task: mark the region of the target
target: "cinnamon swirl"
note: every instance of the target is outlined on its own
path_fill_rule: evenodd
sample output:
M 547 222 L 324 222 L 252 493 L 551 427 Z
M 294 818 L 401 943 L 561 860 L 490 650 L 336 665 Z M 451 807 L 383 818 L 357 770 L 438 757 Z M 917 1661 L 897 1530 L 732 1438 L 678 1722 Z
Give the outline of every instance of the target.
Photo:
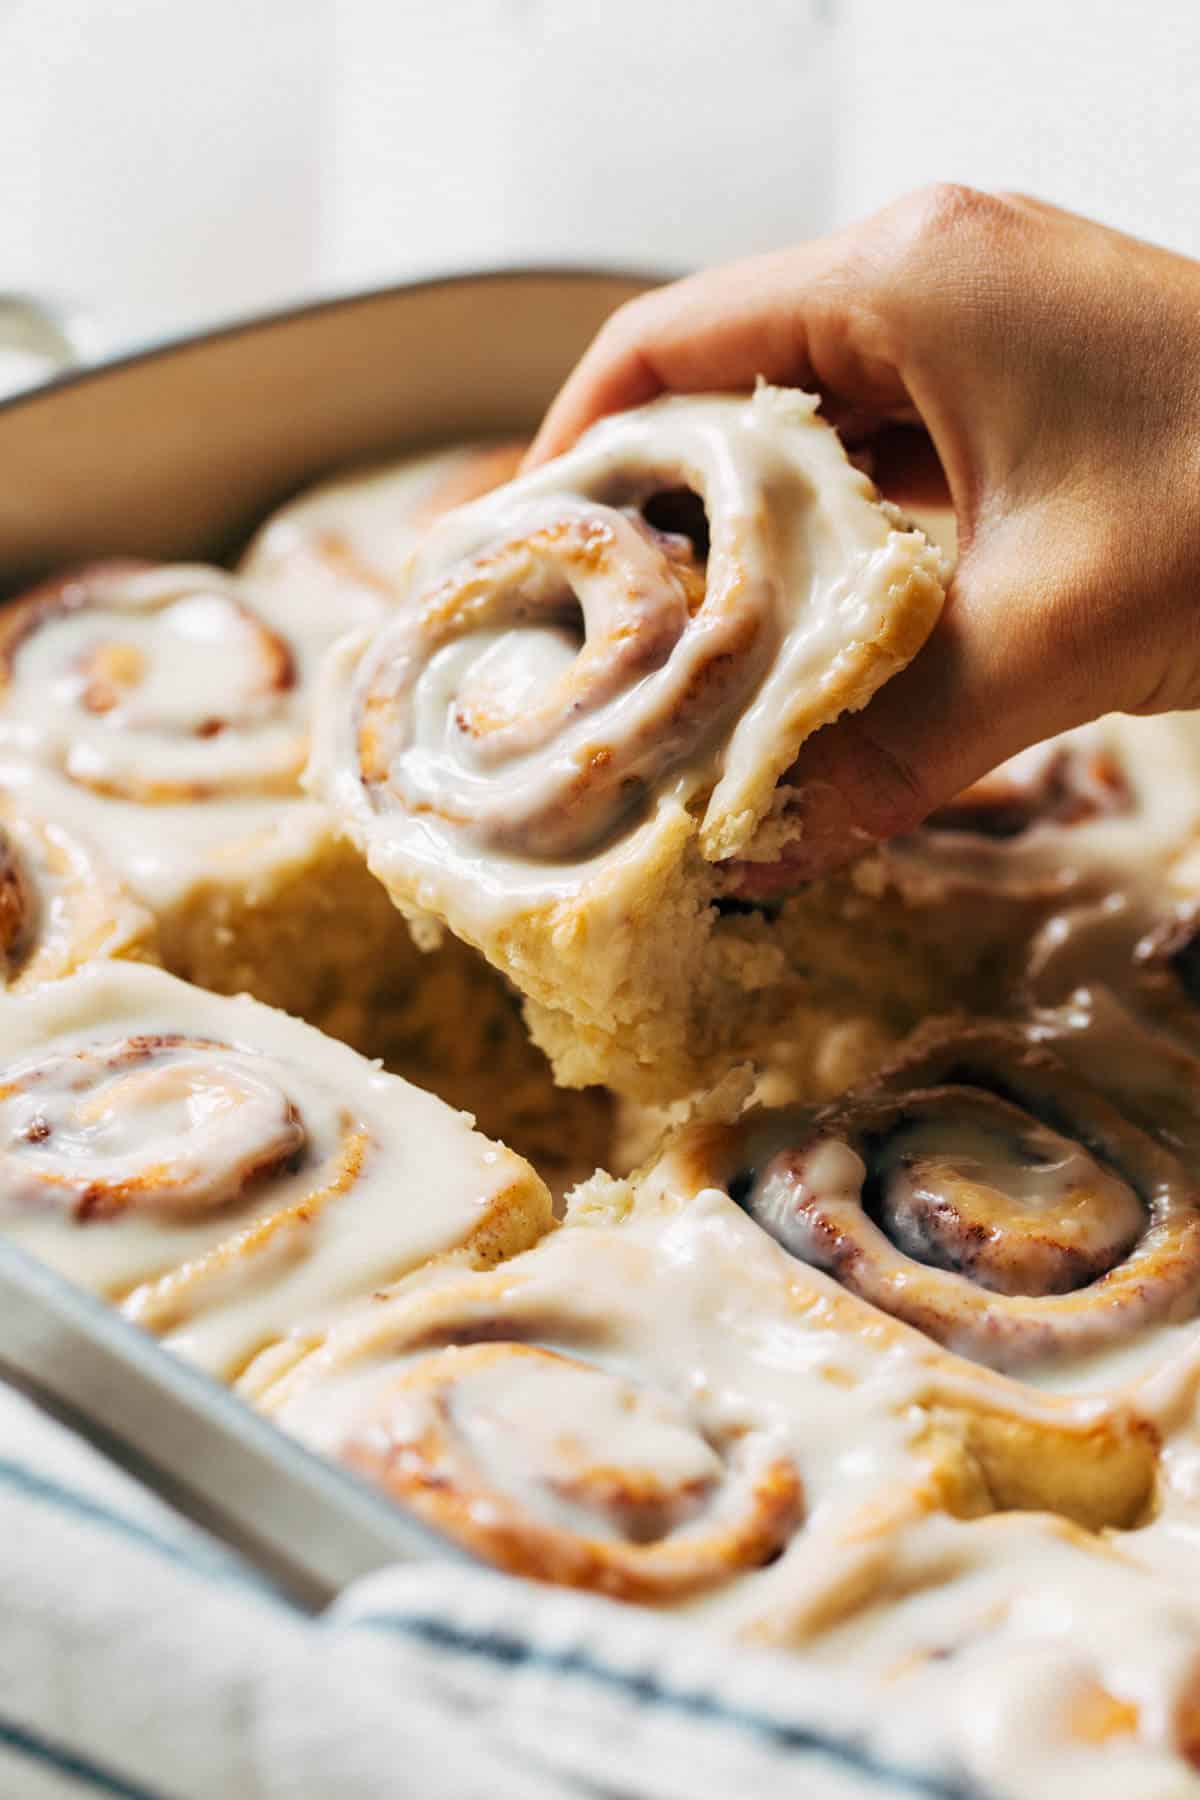
M 629 1207 L 625 1190 L 594 1182 L 559 1228 L 497 1271 L 433 1283 L 424 1280 L 347 1312 L 306 1355 L 281 1365 L 273 1352 L 248 1369 L 241 1390 L 313 1447 L 347 1462 L 477 1554 L 511 1571 L 659 1605 L 689 1599 L 727 1629 L 757 1633 L 821 1590 L 829 1604 L 856 1587 L 902 1525 L 934 1512 L 970 1517 L 1002 1507 L 1055 1506 L 1091 1526 L 1132 1524 L 1145 1512 L 1154 1477 L 1156 1441 L 1152 1431 L 1117 1403 L 1102 1409 L 1028 1392 L 952 1359 L 786 1259 L 724 1194 L 673 1189 L 664 1168 Z
M 0 790 L 0 991 L 20 992 L 68 974 L 86 962 L 111 957 L 155 960 L 155 934 L 152 917 L 123 888 L 92 849 L 59 826 L 27 813 L 15 798 Z
M 283 1337 L 299 1316 L 313 1316 L 450 1252 L 484 1266 L 534 1241 L 550 1222 L 550 1197 L 532 1169 L 513 1153 L 473 1132 L 467 1119 L 306 1026 L 251 1000 L 205 994 L 156 969 L 102 963 L 3 1005 L 3 1064 L 0 1068 L 0 1229 L 71 1278 L 120 1304 L 127 1315 L 218 1375 L 233 1376 L 253 1354 Z
M 1000 1369 L 1067 1364 L 1090 1353 L 1130 1344 L 1155 1326 L 1193 1317 L 1200 1300 L 1200 1185 L 1176 1147 L 1143 1126 L 1055 1055 L 1037 1029 L 980 1026 L 925 1034 L 881 1078 L 827 1108 L 761 1113 L 701 1143 L 713 1184 L 724 1187 L 793 1257 L 828 1272 L 852 1292 L 960 1354 Z
M 778 803 L 777 782 L 813 729 L 866 699 L 920 647 L 942 604 L 941 555 L 882 505 L 805 395 L 760 388 L 753 398 L 672 398 L 598 424 L 569 455 L 450 515 L 426 534 L 407 569 L 395 610 L 371 633 L 340 645 L 327 667 L 311 781 L 337 812 L 400 907 L 416 920 L 442 922 L 480 949 L 530 997 L 529 1023 L 567 1084 L 602 1079 L 645 1099 L 681 1094 L 740 1054 L 787 966 L 779 948 L 726 933 L 714 902 L 731 895 L 733 859 L 779 856 L 794 825 Z
M 656 1605 L 702 1599 L 728 1614 L 749 1602 L 735 1591 L 744 1579 L 800 1553 L 816 1516 L 833 1539 L 828 1493 L 840 1489 L 860 1528 L 886 1532 L 892 1506 L 916 1506 L 923 1478 L 936 1486 L 937 1458 L 925 1454 L 923 1425 L 881 1415 L 875 1436 L 876 1464 L 836 1470 L 835 1415 L 851 1406 L 861 1426 L 872 1404 L 848 1397 L 831 1378 L 813 1397 L 806 1421 L 786 1415 L 764 1342 L 727 1332 L 721 1317 L 754 1297 L 727 1268 L 710 1220 L 681 1220 L 675 1245 L 641 1229 L 566 1226 L 492 1275 L 414 1289 L 347 1315 L 318 1346 L 279 1377 L 269 1356 L 242 1384 L 282 1426 L 371 1478 L 450 1537 L 511 1572 Z M 673 1274 L 669 1306 L 660 1285 L 685 1237 L 694 1255 Z M 889 1476 L 905 1489 L 883 1503 Z

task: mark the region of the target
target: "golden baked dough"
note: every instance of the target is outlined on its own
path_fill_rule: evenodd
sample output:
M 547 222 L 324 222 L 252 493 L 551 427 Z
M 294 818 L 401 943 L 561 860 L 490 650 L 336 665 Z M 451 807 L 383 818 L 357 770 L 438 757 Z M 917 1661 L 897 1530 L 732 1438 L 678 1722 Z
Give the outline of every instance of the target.
M 301 1023 L 249 999 L 207 995 L 157 969 L 107 962 L 3 1003 L 0 1073 L 0 1229 L 69 1277 L 119 1303 L 127 1315 L 212 1371 L 229 1378 L 252 1356 L 283 1337 L 297 1316 L 310 1317 L 450 1252 L 483 1266 L 534 1241 L 550 1224 L 550 1195 L 524 1160 L 471 1130 L 468 1119 Z
M 733 895 L 735 860 L 779 857 L 796 826 L 779 780 L 812 730 L 865 701 L 920 648 L 942 605 L 941 555 L 879 502 L 807 395 L 762 388 L 752 397 L 671 398 L 596 425 L 572 453 L 443 519 L 419 544 L 395 608 L 373 632 L 341 644 L 327 665 L 311 777 L 403 911 L 427 928 L 443 923 L 480 949 L 528 995 L 530 1026 L 566 1084 L 602 1080 L 641 1099 L 670 1099 L 713 1077 L 779 1024 L 788 963 L 777 945 L 726 927 L 717 905 Z M 828 1024 L 846 993 L 823 991 L 817 951 L 785 996 L 794 1016 L 809 1005 Z

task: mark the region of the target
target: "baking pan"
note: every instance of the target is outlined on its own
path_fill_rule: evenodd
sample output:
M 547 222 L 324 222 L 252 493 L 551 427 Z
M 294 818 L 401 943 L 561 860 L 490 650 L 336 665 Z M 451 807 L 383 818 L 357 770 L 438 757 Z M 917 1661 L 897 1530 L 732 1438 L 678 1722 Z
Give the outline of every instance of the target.
M 373 1489 L 284 1435 L 208 1376 L 171 1355 L 104 1303 L 72 1286 L 13 1245 L 0 1240 L 0 1377 L 223 1541 L 235 1547 L 300 1606 L 319 1611 L 352 1581 L 383 1566 L 436 1556 L 466 1560 L 462 1552 Z
M 526 270 L 464 276 L 387 289 L 261 318 L 77 373 L 0 404 L 0 594 L 64 564 L 119 552 L 168 559 L 219 558 L 229 553 L 265 513 L 296 489 L 338 466 L 410 447 L 532 429 L 566 373 L 610 311 L 654 283 L 652 276 L 582 271 Z

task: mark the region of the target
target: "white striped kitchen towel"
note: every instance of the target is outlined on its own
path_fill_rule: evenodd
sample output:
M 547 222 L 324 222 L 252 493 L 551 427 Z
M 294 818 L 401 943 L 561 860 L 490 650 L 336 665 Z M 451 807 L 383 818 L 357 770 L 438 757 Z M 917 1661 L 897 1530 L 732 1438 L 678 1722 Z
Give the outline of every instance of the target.
M 0 1388 L 0 1793 L 7 1800 L 87 1800 L 376 1800 L 696 1800 L 703 1795 L 851 1800 L 977 1800 L 979 1792 L 948 1763 L 919 1767 L 893 1728 L 890 1745 L 855 1693 L 783 1656 L 736 1651 L 679 1622 L 455 1564 L 394 1568 L 355 1585 L 320 1619 L 296 1610 L 246 1565 L 12 1393 Z

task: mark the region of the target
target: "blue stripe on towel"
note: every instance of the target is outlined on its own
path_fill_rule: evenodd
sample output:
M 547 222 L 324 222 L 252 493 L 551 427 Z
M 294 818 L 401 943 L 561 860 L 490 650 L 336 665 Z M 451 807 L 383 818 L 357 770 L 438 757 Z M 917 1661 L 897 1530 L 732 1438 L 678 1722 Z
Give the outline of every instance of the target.
M 166 1796 L 129 1781 L 78 1752 L 0 1717 L 0 1749 L 8 1749 L 75 1781 L 115 1800 L 166 1800 Z
M 210 1557 L 195 1552 L 74 1489 L 68 1488 L 22 1463 L 0 1457 L 0 1487 L 6 1487 L 82 1521 L 102 1527 L 196 1575 L 252 1590 L 261 1597 L 278 1601 L 280 1597 L 264 1579 L 213 1552 Z
M 632 1673 L 602 1662 L 582 1650 L 550 1651 L 534 1647 L 517 1636 L 496 1632 L 469 1631 L 432 1615 L 380 1614 L 355 1615 L 354 1623 L 394 1631 L 437 1648 L 511 1667 L 526 1665 L 612 1689 L 640 1703 L 726 1726 L 757 1736 L 777 1748 L 819 1754 L 871 1782 L 927 1800 L 987 1800 L 983 1790 L 972 1783 L 887 1763 L 850 1737 L 830 1735 L 812 1727 L 789 1725 L 768 1715 L 725 1704 L 708 1693 L 667 1688 L 653 1675 Z

